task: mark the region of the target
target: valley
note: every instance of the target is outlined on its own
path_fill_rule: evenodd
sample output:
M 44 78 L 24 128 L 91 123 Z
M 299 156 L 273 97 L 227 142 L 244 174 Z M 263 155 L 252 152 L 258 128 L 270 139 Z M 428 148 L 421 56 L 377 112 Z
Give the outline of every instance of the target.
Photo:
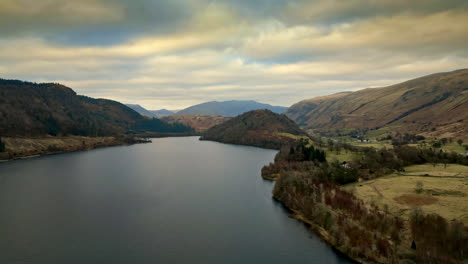
M 468 164 L 465 111 L 467 99 L 464 86 L 468 73 L 465 69 L 453 72 L 430 75 L 390 87 L 367 89 L 306 100 L 292 106 L 282 114 L 266 109 L 256 109 L 256 102 L 241 102 L 231 101 L 202 104 L 158 118 L 156 114 L 138 105 L 123 105 L 114 101 L 78 96 L 69 88 L 56 84 L 41 84 L 2 80 L 0 91 L 3 97 L 0 115 L 5 117 L 0 144 L 0 160 L 7 160 L 103 147 L 151 142 L 148 138 L 184 136 L 198 134 L 201 141 L 209 141 L 279 150 L 272 162 L 261 169 L 261 176 L 267 181 L 274 181 L 273 198 L 291 211 L 293 217 L 305 223 L 325 241 L 343 254 L 360 263 L 426 262 L 443 263 L 460 263 L 466 261 L 468 230 L 467 192 Z M 436 232 L 431 237 L 422 231 L 436 224 L 451 232 Z M 22 89 L 30 92 L 27 99 L 20 96 Z M 231 117 L 227 110 L 240 111 L 238 116 Z M 211 108 L 209 114 L 199 114 Z M 194 114 L 183 114 L 192 111 L 201 111 Z M 446 245 L 441 245 L 436 241 L 446 241 Z M 34 104 L 27 104 L 26 100 L 33 100 Z M 347 115 L 340 114 L 351 109 Z M 365 98 L 378 98 L 371 101 Z M 237 110 L 232 109 L 234 103 Z

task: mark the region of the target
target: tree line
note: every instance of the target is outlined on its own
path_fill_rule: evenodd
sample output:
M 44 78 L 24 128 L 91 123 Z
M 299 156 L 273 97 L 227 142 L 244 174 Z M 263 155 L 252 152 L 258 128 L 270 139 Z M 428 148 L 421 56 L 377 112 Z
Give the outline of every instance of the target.
M 340 189 L 340 185 L 358 181 L 359 178 L 372 178 L 401 170 L 404 166 L 427 163 L 454 163 L 468 165 L 468 158 L 458 154 L 445 152 L 435 148 L 420 148 L 404 145 L 396 146 L 392 149 L 359 148 L 340 143 L 340 147 L 359 153 L 354 160 L 344 163 L 335 160 L 327 162 L 325 154 L 321 149 L 301 140 L 293 145 L 283 146 L 273 162 L 262 169 L 262 177 L 277 179 L 273 192 L 274 197 L 288 207 L 327 231 L 331 243 L 347 254 L 355 258 L 373 262 L 394 263 L 403 258 L 419 263 L 458 263 L 467 257 L 468 230 L 461 222 L 455 221 L 449 222 L 437 215 L 425 215 L 418 211 L 412 214 L 409 223 L 403 219 L 373 205 L 366 204 L 351 193 Z

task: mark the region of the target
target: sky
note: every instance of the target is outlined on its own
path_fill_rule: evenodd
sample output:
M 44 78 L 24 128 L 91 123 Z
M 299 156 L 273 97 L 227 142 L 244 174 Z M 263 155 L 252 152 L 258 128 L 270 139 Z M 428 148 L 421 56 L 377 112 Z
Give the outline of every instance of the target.
M 468 68 L 468 0 L 317 0 L 150 0 L 0 0 L 0 78 L 44 82 L 58 82 L 74 89 L 77 93 L 93 97 L 113 99 L 125 103 L 139 104 L 148 109 L 180 109 L 206 101 L 241 100 L 254 100 L 275 105 L 288 106 L 305 99 L 345 91 L 352 91 L 364 88 L 385 86 L 433 73 Z

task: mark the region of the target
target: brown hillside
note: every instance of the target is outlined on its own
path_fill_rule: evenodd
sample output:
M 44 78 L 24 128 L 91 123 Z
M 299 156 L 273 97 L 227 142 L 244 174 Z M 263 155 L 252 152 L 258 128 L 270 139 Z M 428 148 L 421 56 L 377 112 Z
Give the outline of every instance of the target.
M 216 125 L 218 125 L 230 119 L 229 117 L 220 116 L 214 115 L 200 115 L 184 114 L 182 115 L 175 115 L 162 117 L 161 120 L 171 124 L 178 123 L 183 124 L 187 126 L 192 127 L 195 131 L 200 132 L 204 131 Z
M 370 88 L 352 92 L 343 93 L 302 101 L 292 106 L 287 110 L 286 115 L 297 122 L 301 127 L 315 131 L 328 131 L 332 129 L 369 129 L 390 128 L 395 131 L 408 132 L 438 137 L 468 138 L 468 68 L 451 72 L 435 74 L 419 78 L 395 85 L 381 88 Z

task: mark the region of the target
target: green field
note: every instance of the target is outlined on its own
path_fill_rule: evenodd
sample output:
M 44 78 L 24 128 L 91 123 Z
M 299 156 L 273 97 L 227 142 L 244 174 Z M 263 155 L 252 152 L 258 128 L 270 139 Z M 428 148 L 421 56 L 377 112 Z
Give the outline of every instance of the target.
M 446 167 L 440 164 L 435 166 L 428 164 L 405 167 L 405 171 L 400 174 L 394 174 L 387 176 L 364 182 L 351 184 L 344 187 L 368 203 L 373 203 L 384 209 L 390 210 L 390 212 L 407 217 L 412 208 L 418 207 L 427 213 L 437 213 L 448 220 L 457 219 L 468 225 L 468 166 L 450 164 Z
M 341 162 L 345 161 L 349 161 L 353 160 L 356 156 L 356 155 L 360 155 L 359 153 L 348 151 L 347 153 L 345 150 L 341 150 L 338 154 L 336 151 L 330 151 L 326 149 L 322 149 L 326 151 L 326 157 L 328 161 L 333 161 L 331 160 L 335 159 Z

